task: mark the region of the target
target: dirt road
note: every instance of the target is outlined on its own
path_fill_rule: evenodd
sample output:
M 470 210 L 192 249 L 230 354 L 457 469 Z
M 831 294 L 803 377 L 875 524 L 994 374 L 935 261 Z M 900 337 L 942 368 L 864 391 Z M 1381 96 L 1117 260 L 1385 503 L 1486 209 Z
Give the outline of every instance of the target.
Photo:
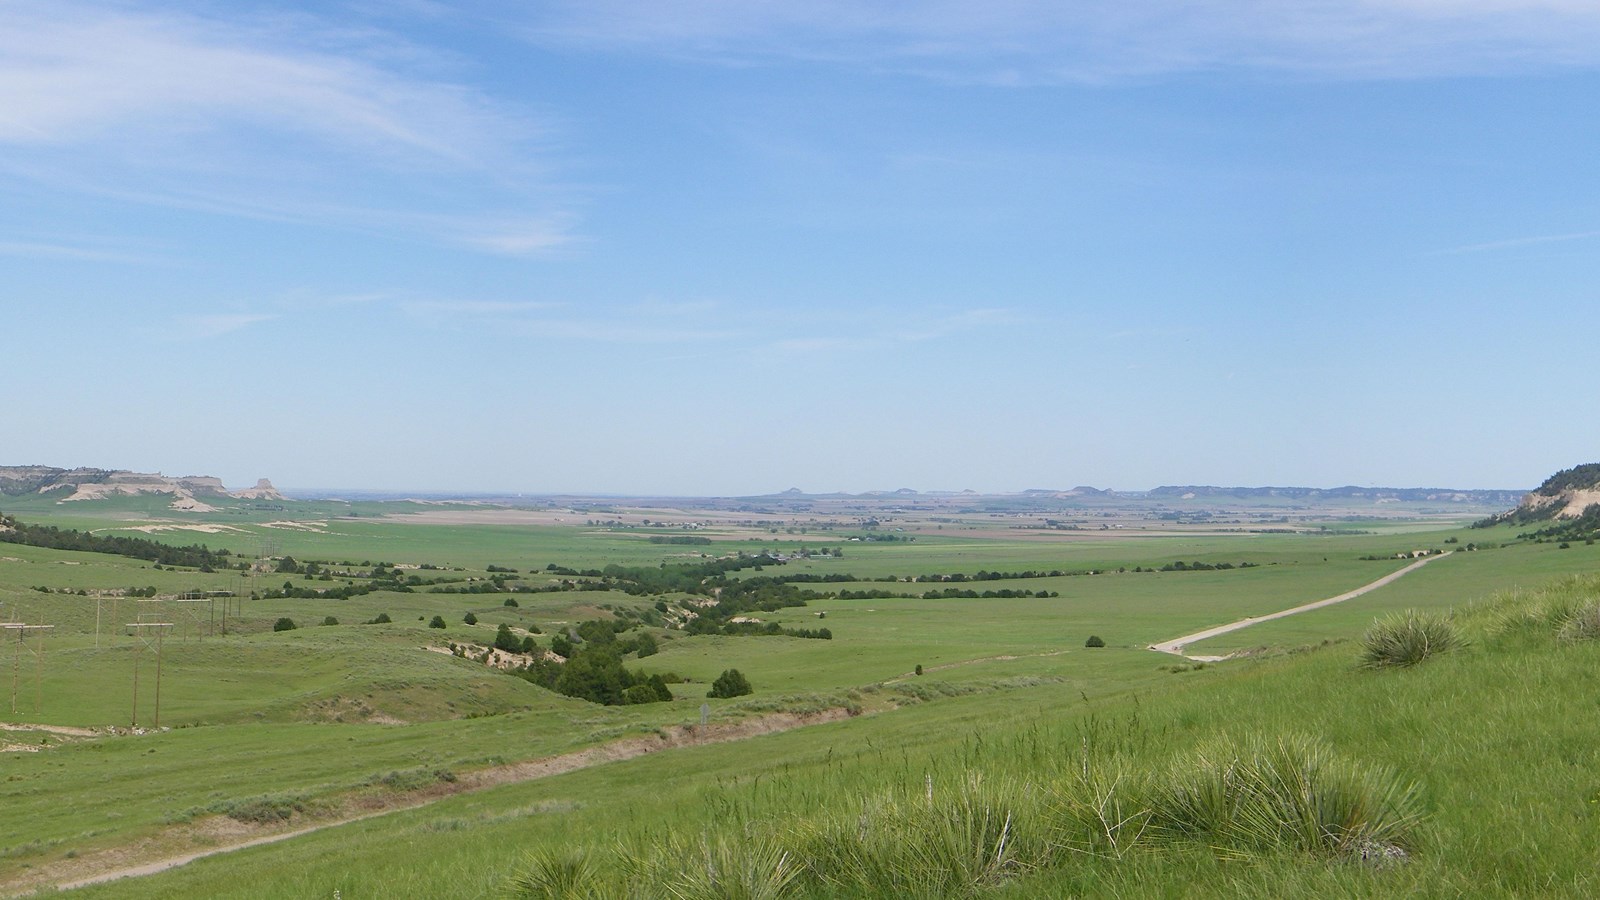
M 1151 645 L 1149 650 L 1176 655 L 1199 661 L 1219 661 L 1229 657 L 1223 656 L 1190 656 L 1183 652 L 1186 645 L 1242 629 L 1256 624 L 1318 609 L 1350 600 L 1387 585 L 1428 564 L 1451 554 L 1447 552 L 1440 555 L 1424 557 L 1399 570 L 1361 587 L 1337 596 L 1309 603 L 1266 615 L 1248 618 Z

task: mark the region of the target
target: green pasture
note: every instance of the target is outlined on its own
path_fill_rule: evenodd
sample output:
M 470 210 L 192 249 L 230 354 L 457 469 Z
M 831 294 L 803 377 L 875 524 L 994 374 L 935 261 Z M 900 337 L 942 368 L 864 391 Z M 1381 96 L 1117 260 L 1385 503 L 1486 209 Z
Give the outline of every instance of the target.
M 1333 637 L 1358 638 L 1374 619 L 1384 614 L 1407 608 L 1455 609 L 1481 602 L 1493 594 L 1540 583 L 1554 577 L 1600 571 L 1600 545 L 1575 545 L 1565 551 L 1551 544 L 1511 544 L 1498 549 L 1456 553 L 1428 565 L 1393 584 L 1353 600 L 1309 612 L 1263 623 L 1188 646 L 1189 653 L 1215 655 L 1261 647 L 1292 647 Z M 1494 529 L 1487 537 L 1507 539 L 1506 529 Z M 1487 533 L 1475 532 L 1475 537 L 1481 541 Z
M 1354 645 L 1194 668 L 1142 648 L 1158 640 L 1336 595 L 1401 568 L 1397 553 L 1476 542 L 1506 546 L 1452 555 L 1356 601 L 1242 630 L 1192 649 L 1209 653 L 1263 645 L 1285 649 L 1358 636 L 1375 615 L 1395 609 L 1462 607 L 1560 575 L 1600 568 L 1597 547 L 1518 544 L 1508 529 L 1482 531 L 1398 521 L 1300 534 L 1154 535 L 1073 532 L 1058 540 L 922 535 L 915 542 L 822 541 L 845 555 L 740 571 L 739 576 L 849 573 L 863 581 L 800 585 L 814 591 L 889 589 L 901 596 L 864 600 L 826 599 L 755 616 L 791 628 L 830 628 L 833 640 L 711 635 L 652 629 L 661 651 L 627 666 L 690 679 L 673 687 L 677 702 L 606 708 L 559 696 L 474 662 L 423 649 L 453 643 L 491 644 L 498 623 L 550 632 L 657 600 L 614 592 L 459 594 L 384 591 L 344 600 L 231 598 L 189 605 L 82 596 L 74 592 L 154 586 L 160 594 L 337 585 L 292 575 L 159 569 L 137 559 L 0 544 L 0 618 L 56 625 L 45 637 L 0 643 L 0 676 L 19 685 L 15 722 L 100 727 L 132 723 L 134 664 L 140 667 L 139 724 L 153 723 L 153 650 L 125 627 L 136 620 L 176 622 L 162 642 L 161 733 L 48 743 L 41 753 L 0 753 L 0 803 L 17 812 L 0 825 L 0 880 L 65 857 L 158 834 L 165 825 L 284 795 L 325 814 L 398 771 L 405 781 L 539 757 L 698 720 L 706 685 L 727 667 L 740 668 L 756 687 L 753 697 L 708 703 L 715 720 L 850 704 L 872 715 L 727 745 L 675 750 L 540 782 L 502 787 L 99 890 L 138 895 L 496 895 L 529 846 L 612 847 L 615 836 L 764 828 L 893 786 L 987 771 L 1037 779 L 1103 728 L 1153 764 L 1211 735 L 1314 727 L 1335 746 L 1434 776 L 1404 738 L 1454 744 L 1438 764 L 1459 777 L 1488 751 L 1416 712 L 1447 690 L 1438 672 L 1456 672 L 1466 685 L 1513 662 L 1484 653 L 1420 670 L 1398 691 L 1402 678 L 1353 671 Z M 240 534 L 155 533 L 153 540 L 223 546 L 253 558 L 263 539 L 297 559 L 437 565 L 416 575 L 483 578 L 489 565 L 516 567 L 527 582 L 544 583 L 543 566 L 655 565 L 733 552 L 802 547 L 779 536 L 702 545 L 650 544 L 645 534 L 574 527 L 419 524 L 371 516 L 389 505 L 353 505 L 361 517 L 327 518 L 327 534 L 265 527 L 307 511 L 225 511 L 190 520 L 229 522 Z M 1038 873 L 1010 890 L 1139 894 L 1177 872 L 1191 872 L 1217 895 L 1228 878 L 1203 854 L 1154 861 L 1122 871 Z M 1304 889 L 1362 893 L 1417 890 L 1421 871 L 1459 889 L 1478 864 L 1459 855 L 1382 876 L 1289 873 Z M 136 496 L 93 511 L 35 510 L 32 519 L 71 527 L 120 528 L 149 511 Z M 1527 663 L 1561 684 L 1588 675 L 1598 660 L 1582 647 L 1567 655 L 1539 649 Z M 883 582 L 870 579 L 984 571 L 1097 573 L 962 583 Z M 1431 795 L 1503 824 L 1512 811 L 1428 780 Z M 923 599 L 922 592 L 944 589 L 1058 591 L 1055 598 Z M 1487 789 L 1530 791 L 1549 821 L 1560 821 L 1552 791 L 1573 789 L 1575 773 L 1552 787 L 1486 781 Z M 1567 711 L 1565 701 L 1522 694 L 1526 711 L 1489 703 L 1512 721 Z M 1178 561 L 1255 565 L 1218 571 L 1132 572 Z M 1434 834 L 1471 838 L 1468 818 L 1443 818 Z M 1342 691 L 1365 722 L 1332 722 Z M 1503 894 L 1532 884 L 1525 866 L 1508 878 Z M 1026 749 L 1027 771 L 1014 768 L 1001 748 Z M 1242 869 L 1245 894 L 1266 869 Z M 1559 860 L 1574 885 L 1588 877 Z M 301 627 L 274 633 L 282 616 Z M 363 625 L 384 612 L 393 624 Z M 1090 634 L 1109 646 L 1085 649 Z
M 843 559 L 818 558 L 792 561 L 775 571 L 826 574 L 845 572 L 868 580 L 891 575 L 902 577 L 920 574 L 989 571 L 1111 571 L 1119 568 L 1158 567 L 1174 562 L 1311 564 L 1371 555 L 1388 555 L 1413 549 L 1448 548 L 1442 542 L 1449 537 L 1476 533 L 1462 529 L 1397 534 L 1297 533 L 1198 535 L 1142 535 L 1131 532 L 1095 533 L 1064 533 L 1040 539 L 919 536 L 915 542 L 873 542 L 843 543 Z
M 1404 863 L 1381 866 L 1338 857 L 1269 850 L 1226 852 L 1197 842 L 1116 854 L 1061 852 L 1044 868 L 1014 870 L 1001 882 L 975 886 L 955 896 L 1360 896 L 1483 897 L 1590 896 L 1600 889 L 1592 851 L 1600 836 L 1600 743 L 1594 742 L 1592 683 L 1600 674 L 1600 645 L 1559 643 L 1550 633 L 1499 637 L 1477 630 L 1471 648 L 1409 670 L 1374 672 L 1357 668 L 1355 648 L 1346 644 L 1172 677 L 1159 688 L 1085 700 L 1069 685 L 1047 682 L 715 746 L 665 752 L 560 776 L 451 798 L 428 806 L 198 862 L 160 875 L 89 889 L 85 895 L 122 897 L 505 896 L 513 877 L 531 870 L 540 847 L 585 854 L 607 875 L 615 875 L 620 849 L 681 855 L 691 869 L 700 846 L 786 847 L 818 822 L 854 822 L 885 797 L 904 796 L 935 811 L 964 788 L 1014 802 L 1030 796 L 1069 797 L 1081 766 L 1120 766 L 1129 773 L 1165 771 L 1220 741 L 1252 735 L 1304 735 L 1344 758 L 1389 770 L 1419 786 L 1425 817 L 1413 829 Z M 1034 804 L 1028 828 L 1060 810 L 1047 802 Z
M 42 856 L 128 842 L 166 825 L 263 798 L 291 796 L 315 808 L 335 803 L 338 795 L 373 785 L 390 772 L 417 773 L 458 772 L 498 763 L 562 753 L 629 735 L 648 734 L 662 723 L 693 720 L 691 711 L 643 707 L 597 708 L 526 685 L 521 711 L 499 715 L 397 725 L 364 723 L 354 716 L 344 724 L 243 724 L 220 727 L 181 727 L 165 732 L 64 744 L 39 753 L 7 753 L 0 757 L 0 801 L 9 812 L 0 823 L 0 874 L 14 874 Z M 343 707 L 349 714 L 363 698 L 359 688 Z

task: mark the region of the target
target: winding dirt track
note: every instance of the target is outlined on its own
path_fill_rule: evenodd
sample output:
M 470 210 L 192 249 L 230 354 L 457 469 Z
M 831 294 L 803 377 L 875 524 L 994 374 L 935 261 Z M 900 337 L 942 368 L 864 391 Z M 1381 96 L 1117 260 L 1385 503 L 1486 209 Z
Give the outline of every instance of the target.
M 175 855 L 167 855 L 132 866 L 126 865 L 127 848 L 112 848 L 99 854 L 91 853 L 62 865 L 37 867 L 22 881 L 0 884 L 0 895 L 15 896 L 48 885 L 64 890 L 165 871 L 202 858 L 294 838 L 318 831 L 424 806 L 456 794 L 553 776 L 610 762 L 624 760 L 667 749 L 729 742 L 847 718 L 852 714 L 841 707 L 810 714 L 779 713 L 725 724 L 670 726 L 652 736 L 625 740 L 549 758 L 515 763 L 462 773 L 456 782 L 438 785 L 421 795 L 398 798 L 383 807 L 315 823 L 295 829 L 264 834 L 238 842 Z
M 1424 557 L 1399 570 L 1361 587 L 1339 595 L 1266 615 L 1248 618 L 1151 645 L 1149 650 L 1176 655 L 1199 661 L 1220 661 L 1229 657 L 1209 655 L 1190 656 L 1182 652 L 1186 645 L 1242 629 L 1257 624 L 1321 608 L 1350 600 L 1385 586 L 1438 559 L 1449 556 L 1451 551 L 1439 555 Z

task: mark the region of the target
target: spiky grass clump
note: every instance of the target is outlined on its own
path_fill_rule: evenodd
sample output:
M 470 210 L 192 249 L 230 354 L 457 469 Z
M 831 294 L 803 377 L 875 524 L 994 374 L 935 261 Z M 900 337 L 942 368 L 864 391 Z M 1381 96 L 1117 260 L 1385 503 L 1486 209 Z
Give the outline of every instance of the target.
M 1408 667 L 1416 665 L 1435 655 L 1459 649 L 1467 644 L 1455 625 L 1445 614 L 1424 611 L 1409 610 L 1375 621 L 1363 638 L 1362 664 L 1368 668 Z
M 585 900 L 589 898 L 605 896 L 603 892 L 608 886 L 597 865 L 582 851 L 565 851 L 548 848 L 531 854 L 524 864 L 523 872 L 513 878 L 510 887 L 510 896 L 532 900 Z
M 1202 847 L 1226 857 L 1263 857 L 1296 854 L 1393 862 L 1412 850 L 1423 809 L 1418 787 L 1383 768 L 1353 763 L 1308 737 L 1220 743 L 1154 771 L 1118 754 L 1090 755 L 1044 784 L 971 771 L 951 784 L 926 776 L 923 782 L 781 822 L 754 822 L 694 837 L 641 832 L 601 866 L 583 854 L 534 855 L 510 889 L 528 899 L 653 897 L 770 900 L 799 896 L 961 898 L 977 896 L 1025 875 L 1173 849 Z
M 1078 854 L 1109 859 L 1119 859 L 1145 843 L 1151 818 L 1150 797 L 1152 790 L 1149 775 L 1142 769 L 1117 756 L 1091 761 L 1086 759 L 1055 784 L 1049 807 L 1050 841 L 1053 846 Z
M 1532 590 L 1516 589 L 1501 593 L 1469 610 L 1462 621 L 1474 626 L 1493 641 L 1523 637 L 1542 638 L 1555 634 L 1568 641 L 1600 638 L 1600 575 L 1575 575 L 1556 580 Z
M 1375 848 L 1407 848 L 1413 846 L 1413 831 L 1424 815 L 1419 787 L 1384 768 L 1359 764 L 1335 755 L 1326 745 L 1298 735 L 1272 741 L 1258 740 L 1239 745 L 1217 745 L 1177 764 L 1152 792 L 1149 831 L 1158 839 L 1200 842 L 1227 853 L 1288 851 L 1325 855 L 1367 855 Z
M 805 861 L 808 881 L 828 893 L 873 896 L 930 897 L 966 896 L 1041 864 L 1047 847 L 1038 839 L 1036 795 L 1015 785 L 990 783 L 974 775 L 952 788 L 936 789 L 930 778 L 922 796 L 892 795 L 864 805 L 858 815 L 833 815 L 800 824 L 795 833 L 799 854 Z
M 1557 631 L 1559 639 L 1566 642 L 1586 641 L 1600 639 L 1600 604 L 1592 604 L 1572 609 L 1561 623 Z
M 765 833 L 705 834 L 693 839 L 668 834 L 625 854 L 622 869 L 626 874 L 627 896 L 680 898 L 686 900 L 715 897 L 724 900 L 777 900 L 791 895 L 802 870 L 778 834 Z
M 506 890 L 511 897 L 533 900 L 629 900 L 636 898 L 663 898 L 741 900 L 778 900 L 791 895 L 802 869 L 775 834 L 708 834 L 689 838 L 668 833 L 620 847 L 617 853 L 599 861 L 585 853 L 548 850 L 530 855 L 520 874 L 512 878 Z

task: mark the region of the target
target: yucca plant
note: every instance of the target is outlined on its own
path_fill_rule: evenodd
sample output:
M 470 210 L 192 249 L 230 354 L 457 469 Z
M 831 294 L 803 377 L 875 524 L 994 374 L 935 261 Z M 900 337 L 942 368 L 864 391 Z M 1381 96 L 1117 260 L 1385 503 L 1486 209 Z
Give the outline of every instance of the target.
M 1600 604 L 1592 603 L 1570 609 L 1556 632 L 1561 640 L 1570 642 L 1600 639 Z
M 1086 757 L 1081 765 L 1068 772 L 1055 784 L 1049 803 L 1050 842 L 1052 847 L 1078 854 L 1118 859 L 1143 844 L 1148 833 L 1150 816 L 1148 776 L 1121 758 L 1091 760 Z
M 679 862 L 677 871 L 658 877 L 656 883 L 663 888 L 666 896 L 683 900 L 702 900 L 709 897 L 718 900 L 775 900 L 793 894 L 791 887 L 802 871 L 792 855 L 772 835 L 749 835 L 731 838 L 725 835 L 702 836 L 696 847 L 686 847 L 679 844 L 657 848 L 656 858 Z
M 1375 848 L 1407 848 L 1414 845 L 1414 832 L 1424 815 L 1419 786 L 1382 767 L 1362 765 L 1335 755 L 1327 746 L 1299 735 L 1274 741 L 1251 741 L 1236 745 L 1217 745 L 1177 764 L 1152 796 L 1151 828 L 1160 837 L 1205 843 L 1223 853 L 1288 851 L 1327 854 L 1363 854 Z
M 1371 668 L 1400 667 L 1414 666 L 1435 655 L 1459 649 L 1467 643 L 1448 616 L 1439 613 L 1408 610 L 1376 621 L 1368 630 L 1363 638 L 1362 665 Z
M 954 788 L 936 789 L 930 778 L 922 796 L 893 795 L 866 802 L 858 815 L 840 814 L 799 823 L 793 833 L 810 883 L 828 893 L 913 897 L 967 897 L 1040 863 L 1047 849 L 1033 825 L 1038 801 L 1029 792 L 1012 785 L 992 785 L 973 774 Z
M 563 851 L 551 848 L 532 853 L 525 862 L 523 873 L 513 877 L 510 887 L 511 896 L 531 900 L 585 900 L 603 895 L 603 880 L 597 867 L 583 851 Z

